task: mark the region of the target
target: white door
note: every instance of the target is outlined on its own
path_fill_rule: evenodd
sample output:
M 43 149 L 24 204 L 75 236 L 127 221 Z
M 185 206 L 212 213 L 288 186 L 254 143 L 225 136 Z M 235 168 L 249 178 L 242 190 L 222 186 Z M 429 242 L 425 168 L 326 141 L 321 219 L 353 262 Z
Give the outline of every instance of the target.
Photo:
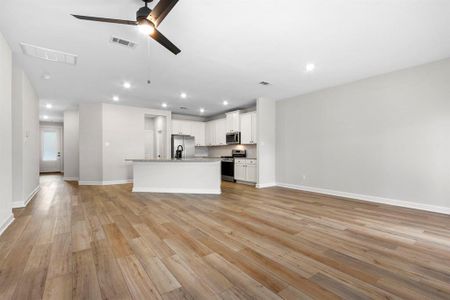
M 62 127 L 41 127 L 41 149 L 40 168 L 40 172 L 62 172 Z

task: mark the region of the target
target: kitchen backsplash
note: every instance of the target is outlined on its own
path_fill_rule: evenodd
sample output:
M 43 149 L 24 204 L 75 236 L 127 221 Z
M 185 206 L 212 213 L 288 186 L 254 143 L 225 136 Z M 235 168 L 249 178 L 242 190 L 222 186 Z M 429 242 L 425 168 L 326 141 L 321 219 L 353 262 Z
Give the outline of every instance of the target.
M 229 145 L 225 146 L 203 147 L 196 147 L 196 156 L 206 157 L 212 157 L 231 156 L 231 152 L 235 149 L 240 150 L 246 150 L 247 152 L 247 157 L 252 158 L 256 158 L 257 156 L 257 146 L 255 145 Z

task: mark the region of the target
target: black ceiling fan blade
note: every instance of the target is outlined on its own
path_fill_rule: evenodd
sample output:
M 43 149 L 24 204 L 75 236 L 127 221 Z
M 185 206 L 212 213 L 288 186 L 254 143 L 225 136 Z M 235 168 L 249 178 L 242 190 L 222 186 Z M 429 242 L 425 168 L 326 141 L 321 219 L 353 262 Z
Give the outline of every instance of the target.
M 178 0 L 160 0 L 158 4 L 156 5 L 152 11 L 149 16 L 149 19 L 157 26 L 159 25 L 178 2 Z
M 156 29 L 154 31 L 150 36 L 156 41 L 166 48 L 174 54 L 176 55 L 180 53 L 182 51 L 177 47 L 168 39 Z
M 139 24 L 135 21 L 127 20 L 116 19 L 108 18 L 94 17 L 88 16 L 76 15 L 72 14 L 75 18 L 83 20 L 92 21 L 102 22 L 109 23 L 119 24 L 128 25 L 135 25 Z

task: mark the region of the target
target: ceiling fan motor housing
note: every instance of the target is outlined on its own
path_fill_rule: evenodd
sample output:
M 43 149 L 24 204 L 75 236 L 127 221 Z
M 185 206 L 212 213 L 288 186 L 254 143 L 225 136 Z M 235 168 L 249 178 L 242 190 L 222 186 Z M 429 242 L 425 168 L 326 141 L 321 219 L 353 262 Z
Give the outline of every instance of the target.
M 147 18 L 150 14 L 152 10 L 150 8 L 146 7 L 142 7 L 137 11 L 136 16 L 136 20 L 139 21 Z

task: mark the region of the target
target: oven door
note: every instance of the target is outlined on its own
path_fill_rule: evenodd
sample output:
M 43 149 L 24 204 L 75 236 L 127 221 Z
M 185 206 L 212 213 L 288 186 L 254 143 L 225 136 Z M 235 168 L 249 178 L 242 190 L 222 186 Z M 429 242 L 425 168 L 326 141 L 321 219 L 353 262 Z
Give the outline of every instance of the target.
M 226 136 L 226 144 L 229 145 L 240 144 L 241 142 L 241 136 L 240 132 L 235 132 L 237 133 L 227 133 Z
M 221 168 L 222 180 L 234 182 L 234 160 L 232 159 L 223 159 L 221 163 Z

